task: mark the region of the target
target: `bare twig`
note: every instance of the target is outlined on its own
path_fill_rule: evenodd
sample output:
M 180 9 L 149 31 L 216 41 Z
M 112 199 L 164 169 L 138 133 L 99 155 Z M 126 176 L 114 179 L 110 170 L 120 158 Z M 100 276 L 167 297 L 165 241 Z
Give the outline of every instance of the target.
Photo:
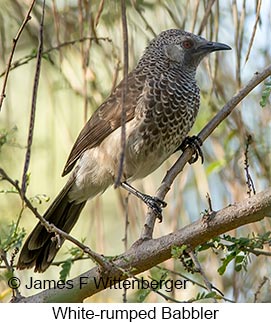
M 120 184 L 123 171 L 125 155 L 126 145 L 126 108 L 125 108 L 127 92 L 128 72 L 129 61 L 128 54 L 128 31 L 127 24 L 126 9 L 126 5 L 125 0 L 121 0 L 121 13 L 122 19 L 123 41 L 124 64 L 124 71 L 122 87 L 122 96 L 121 100 L 122 102 L 121 125 L 121 149 L 119 167 L 118 171 L 118 175 L 115 181 L 115 188 L 119 186 Z
M 270 279 L 268 277 L 264 276 L 258 287 L 256 292 L 255 293 L 254 298 L 254 302 L 255 304 L 258 300 L 259 295 L 262 289 L 266 282 L 270 281 Z
M 258 0 L 257 2 L 256 17 L 254 25 L 252 34 L 250 40 L 248 50 L 245 59 L 245 65 L 247 61 L 248 61 L 253 44 L 256 33 L 257 28 L 260 17 L 260 13 L 262 2 L 262 0 Z
M 250 174 L 249 169 L 249 159 L 248 155 L 249 151 L 249 147 L 252 141 L 252 137 L 253 136 L 249 135 L 247 137 L 245 149 L 244 156 L 244 168 L 246 177 L 247 191 L 248 196 L 251 197 L 251 195 L 252 191 L 255 196 L 256 192 L 256 191 L 253 180 Z
M 39 39 L 39 43 L 37 55 L 37 60 L 34 81 L 32 99 L 29 128 L 27 146 L 23 171 L 22 180 L 22 195 L 24 196 L 26 192 L 27 182 L 27 172 L 29 167 L 33 137 L 34 128 L 37 97 L 39 81 L 40 76 L 41 64 L 43 45 L 43 28 L 44 24 L 45 4 L 45 0 L 43 2 L 40 26 Z
M 198 271 L 201 275 L 205 284 L 206 287 L 209 292 L 209 293 L 213 292 L 213 288 L 211 283 L 208 279 L 198 259 L 193 250 L 189 252 L 189 254 L 191 258 L 194 263 L 194 264 Z M 214 297 L 214 302 L 217 303 L 217 301 Z
M 203 143 L 207 138 L 227 117 L 237 106 L 252 90 L 269 76 L 271 75 L 271 65 L 269 65 L 261 72 L 256 72 L 254 76 L 251 79 L 237 94 L 233 96 L 215 116 L 200 132 L 198 135 L 198 137 Z M 157 197 L 163 200 L 164 199 L 172 184 L 177 175 L 181 172 L 188 161 L 189 161 L 193 154 L 193 148 L 188 147 L 178 159 L 175 163 L 168 171 L 156 193 Z M 156 216 L 150 209 L 147 214 L 146 219 L 143 230 L 141 234 L 141 239 L 151 239 L 152 237 Z
M 207 191 L 206 197 L 208 204 L 208 212 L 211 213 L 213 212 L 212 203 L 211 198 L 209 193 Z
M 124 202 L 125 214 L 125 223 L 124 234 L 124 238 L 122 240 L 124 244 L 124 250 L 127 251 L 128 247 L 128 229 L 130 222 L 129 224 L 129 220 L 128 203 L 130 194 L 129 192 L 125 198 Z
M 101 0 L 99 6 L 98 11 L 96 15 L 94 24 L 95 28 L 97 27 L 99 22 L 100 18 L 101 15 L 104 7 L 104 0 Z
M 30 15 L 36 0 L 32 0 L 26 15 L 23 22 L 18 31 L 16 35 L 13 39 L 13 44 L 12 48 L 7 65 L 6 71 L 1 94 L 0 97 L 0 112 L 5 96 L 6 98 L 5 89 L 6 91 L 7 82 L 9 74 L 10 68 L 17 44 L 21 34 L 29 20 L 31 19 L 31 15 Z

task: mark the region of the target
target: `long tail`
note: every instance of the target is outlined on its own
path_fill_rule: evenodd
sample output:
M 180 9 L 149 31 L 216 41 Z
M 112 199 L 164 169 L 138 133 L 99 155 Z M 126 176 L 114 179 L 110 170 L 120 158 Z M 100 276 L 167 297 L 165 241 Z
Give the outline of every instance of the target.
M 58 239 L 52 239 L 55 235 L 47 231 L 43 225 L 39 222 L 29 236 L 26 241 L 21 251 L 17 265 L 17 269 L 24 269 L 34 267 L 35 272 L 43 272 L 50 266 L 60 247 Z M 77 221 L 81 211 L 87 201 L 76 204 L 73 202 L 69 202 L 68 197 L 68 193 L 71 185 L 66 185 L 53 202 L 44 215 L 44 218 L 50 223 L 52 223 L 60 229 L 68 233 L 69 233 Z M 61 242 L 61 245 L 64 241 L 64 238 Z

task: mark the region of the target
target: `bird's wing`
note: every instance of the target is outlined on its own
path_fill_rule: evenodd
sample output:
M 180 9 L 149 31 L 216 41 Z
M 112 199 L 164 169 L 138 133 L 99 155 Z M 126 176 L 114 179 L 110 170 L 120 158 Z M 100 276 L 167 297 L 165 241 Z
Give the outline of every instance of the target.
M 64 176 L 70 172 L 83 152 L 98 145 L 111 133 L 121 125 L 122 101 L 122 92 L 123 80 L 115 89 L 106 101 L 97 109 L 81 131 L 71 151 L 63 171 L 62 176 Z M 127 94 L 125 103 L 126 117 L 126 121 L 133 119 L 138 100 L 144 87 L 145 79 L 143 75 L 136 77 L 134 73 L 130 73 L 128 76 L 127 85 Z

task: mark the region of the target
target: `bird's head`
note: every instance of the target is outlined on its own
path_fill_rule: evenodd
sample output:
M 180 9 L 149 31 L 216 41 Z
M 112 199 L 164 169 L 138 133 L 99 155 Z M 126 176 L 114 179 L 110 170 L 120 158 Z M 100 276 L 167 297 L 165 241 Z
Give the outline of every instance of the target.
M 196 70 L 197 67 L 202 59 L 207 55 L 212 52 L 222 50 L 229 50 L 232 48 L 227 45 L 222 43 L 209 41 L 200 36 L 181 30 L 177 29 L 172 29 L 161 32 L 156 38 L 152 40 L 145 53 L 152 52 L 156 55 L 156 60 L 162 59 L 166 59 L 173 63 L 177 64 L 180 66 L 185 67 L 192 70 Z

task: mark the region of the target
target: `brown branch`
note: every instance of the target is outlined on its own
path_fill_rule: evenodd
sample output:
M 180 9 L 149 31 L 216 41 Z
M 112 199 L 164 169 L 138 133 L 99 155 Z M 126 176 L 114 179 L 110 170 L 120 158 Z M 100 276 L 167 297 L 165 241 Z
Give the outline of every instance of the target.
M 271 75 L 271 65 L 269 65 L 261 72 L 256 72 L 249 82 L 235 95 L 233 96 L 215 116 L 200 132 L 197 136 L 203 143 L 211 134 L 227 117 L 237 106 L 252 90 L 269 76 Z M 157 198 L 164 199 L 172 184 L 177 175 L 181 172 L 186 164 L 191 158 L 193 154 L 193 148 L 188 147 L 169 170 L 163 180 L 161 184 L 156 193 Z M 143 240 L 152 238 L 153 231 L 156 218 L 155 214 L 150 210 L 149 210 L 147 214 L 146 219 L 143 230 L 141 236 Z
M 271 188 L 268 189 L 238 203 L 228 206 L 220 211 L 214 212 L 212 217 L 207 221 L 201 219 L 187 226 L 160 238 L 142 241 L 138 241 L 126 252 L 116 258 L 112 263 L 111 271 L 100 273 L 99 267 L 95 267 L 72 280 L 73 285 L 72 289 L 65 288 L 60 290 L 50 289 L 18 301 L 23 302 L 81 302 L 86 298 L 91 296 L 106 288 L 102 286 L 96 286 L 95 282 L 98 282 L 101 277 L 104 279 L 117 279 L 123 280 L 127 278 L 127 273 L 132 272 L 133 275 L 137 275 L 170 258 L 172 246 L 177 246 L 186 245 L 192 250 L 197 246 L 206 242 L 212 238 L 246 224 L 262 220 L 267 216 L 271 216 Z M 114 284 L 112 280 L 108 282 L 107 288 Z M 82 281 L 87 284 L 82 285 Z
M 27 146 L 23 171 L 22 180 L 22 192 L 23 196 L 24 196 L 26 192 L 27 182 L 27 173 L 29 166 L 30 160 L 31 150 L 33 139 L 34 128 L 35 120 L 36 107 L 38 88 L 40 75 L 43 46 L 43 30 L 44 24 L 45 4 L 45 0 L 44 0 L 42 6 L 42 10 L 40 26 L 39 39 L 39 43 L 37 55 L 37 60 L 34 81 L 32 99 L 29 128 L 28 135 Z
M 0 97 L 0 112 L 4 100 L 6 96 L 5 92 L 7 84 L 10 68 L 17 44 L 20 37 L 26 25 L 31 18 L 31 16 L 30 15 L 36 0 L 32 0 L 26 15 L 23 22 L 18 31 L 16 35 L 13 39 L 13 44 L 12 48 L 7 65 L 6 71 L 1 94 Z

